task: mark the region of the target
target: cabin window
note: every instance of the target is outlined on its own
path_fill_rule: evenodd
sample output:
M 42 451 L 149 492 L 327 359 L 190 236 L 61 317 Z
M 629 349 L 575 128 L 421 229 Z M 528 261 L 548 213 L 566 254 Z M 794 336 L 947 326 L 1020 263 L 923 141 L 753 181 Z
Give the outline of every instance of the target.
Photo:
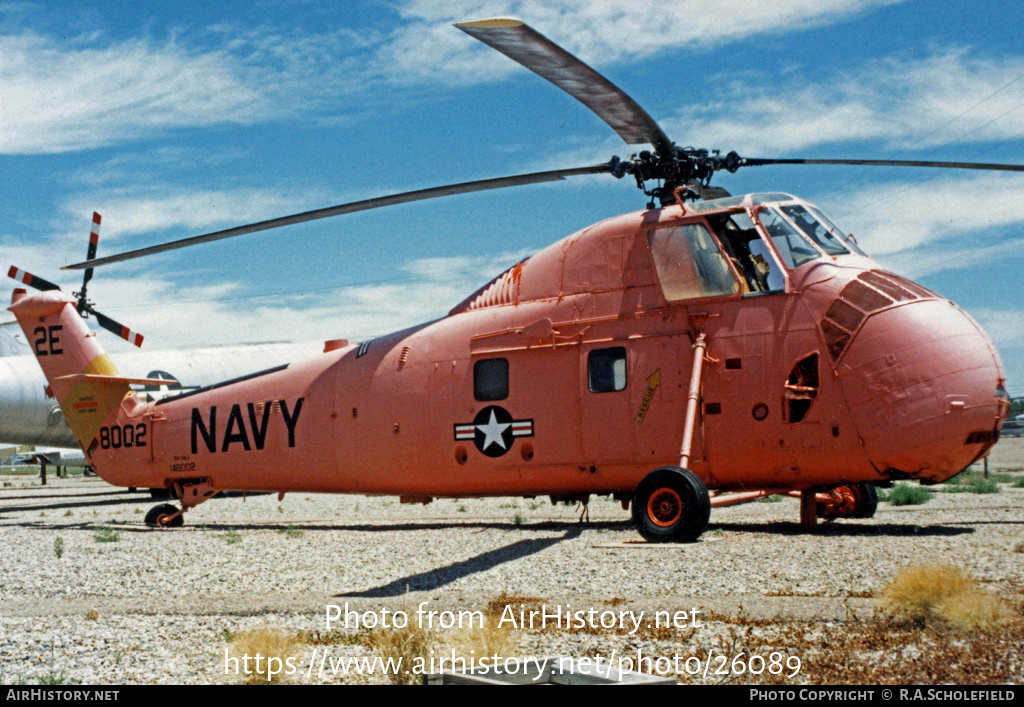
M 822 257 L 820 252 L 808 241 L 806 237 L 789 224 L 780 214 L 773 209 L 765 209 L 759 212 L 758 217 L 771 239 L 784 262 L 791 268 L 796 268 L 812 260 Z
M 698 223 L 655 229 L 649 232 L 650 247 L 664 296 L 669 302 L 689 299 L 738 293 L 740 286 L 733 276 L 725 259 L 711 234 L 703 224 Z
M 507 399 L 509 391 L 508 361 L 504 358 L 478 360 L 474 365 L 474 396 L 477 401 L 493 401 Z
M 626 352 L 625 347 L 612 347 L 608 348 L 590 350 L 588 357 L 588 378 L 589 390 L 596 393 L 620 391 L 627 386 Z

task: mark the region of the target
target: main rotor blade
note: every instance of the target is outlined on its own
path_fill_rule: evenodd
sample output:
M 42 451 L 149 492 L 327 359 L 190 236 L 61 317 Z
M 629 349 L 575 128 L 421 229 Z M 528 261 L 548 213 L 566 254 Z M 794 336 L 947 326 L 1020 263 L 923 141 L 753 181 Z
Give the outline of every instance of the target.
M 89 310 L 96 318 L 99 325 L 104 328 L 138 347 L 142 347 L 143 335 L 133 331 L 116 321 L 94 310 Z
M 566 177 L 611 172 L 616 159 L 608 163 L 584 167 L 533 173 L 474 181 L 401 193 L 333 206 L 177 240 L 162 244 L 64 266 L 63 270 L 74 270 L 97 267 L 113 263 L 270 229 L 316 220 L 339 215 L 439 197 L 524 185 L 562 180 Z
M 9 277 L 28 286 L 32 287 L 41 291 L 60 290 L 59 286 L 40 277 L 33 275 L 14 266 L 11 266 L 8 273 Z
M 518 19 L 510 18 L 498 18 L 455 24 L 457 28 L 490 46 L 551 82 L 588 107 L 618 133 L 627 144 L 651 143 L 659 154 L 671 154 L 672 143 L 650 115 L 628 95 L 592 68 Z
M 838 165 L 881 166 L 899 166 L 964 169 L 1004 171 L 1024 172 L 1024 165 L 1016 165 L 996 163 L 945 162 L 937 161 L 889 160 L 824 159 L 784 159 L 762 158 L 741 158 L 740 166 L 757 166 L 781 164 Z

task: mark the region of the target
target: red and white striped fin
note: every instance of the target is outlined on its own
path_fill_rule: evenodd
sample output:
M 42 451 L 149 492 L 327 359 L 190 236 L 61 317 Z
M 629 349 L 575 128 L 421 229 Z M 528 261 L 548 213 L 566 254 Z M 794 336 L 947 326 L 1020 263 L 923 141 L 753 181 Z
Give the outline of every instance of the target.
M 142 334 L 133 331 L 116 321 L 98 312 L 93 311 L 99 325 L 104 328 L 134 345 L 140 348 L 144 338 Z
M 11 265 L 8 274 L 9 277 L 21 283 L 42 291 L 59 290 L 59 286 L 53 283 Z
M 95 248 L 98 243 L 101 220 L 101 215 L 94 211 L 90 238 L 91 252 L 90 259 L 95 257 Z
M 87 252 L 87 262 L 95 259 L 98 245 L 101 217 L 98 212 L 94 212 L 93 216 L 91 232 Z M 83 293 L 93 275 L 93 268 L 87 268 L 84 274 L 83 283 Z

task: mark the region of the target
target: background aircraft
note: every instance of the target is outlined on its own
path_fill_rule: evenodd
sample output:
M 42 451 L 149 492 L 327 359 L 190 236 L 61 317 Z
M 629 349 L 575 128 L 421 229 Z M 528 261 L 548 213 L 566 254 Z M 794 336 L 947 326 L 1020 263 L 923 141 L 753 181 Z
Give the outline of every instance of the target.
M 167 379 L 167 385 L 133 386 L 146 399 L 154 400 L 202 386 L 210 385 L 319 353 L 323 347 L 322 343 L 268 343 L 200 348 L 191 350 L 139 351 L 112 353 L 111 357 L 120 370 L 133 377 Z M 28 345 L 0 329 L 0 350 L 22 355 L 3 354 L 0 358 L 0 444 L 53 446 L 77 450 L 77 444 L 56 401 L 46 395 L 46 381 L 34 357 L 28 353 Z

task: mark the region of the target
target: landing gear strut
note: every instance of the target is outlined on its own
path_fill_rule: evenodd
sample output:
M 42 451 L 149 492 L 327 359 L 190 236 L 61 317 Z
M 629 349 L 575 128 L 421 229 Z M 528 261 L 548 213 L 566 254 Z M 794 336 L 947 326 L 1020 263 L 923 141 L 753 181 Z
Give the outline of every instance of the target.
M 872 518 L 877 510 L 878 500 L 877 491 L 874 485 L 864 482 L 832 488 L 826 492 L 817 492 L 813 490 L 806 490 L 800 493 L 801 501 L 801 524 L 806 530 L 816 527 L 818 518 L 829 521 L 839 518 Z
M 632 502 L 632 519 L 639 533 L 650 542 L 694 542 L 705 531 L 710 516 L 711 502 L 707 489 L 701 479 L 686 467 L 689 463 L 695 426 L 703 364 L 707 343 L 705 335 L 701 332 L 694 340 L 694 357 L 680 455 L 680 465 L 662 467 L 648 474 L 637 487 Z

